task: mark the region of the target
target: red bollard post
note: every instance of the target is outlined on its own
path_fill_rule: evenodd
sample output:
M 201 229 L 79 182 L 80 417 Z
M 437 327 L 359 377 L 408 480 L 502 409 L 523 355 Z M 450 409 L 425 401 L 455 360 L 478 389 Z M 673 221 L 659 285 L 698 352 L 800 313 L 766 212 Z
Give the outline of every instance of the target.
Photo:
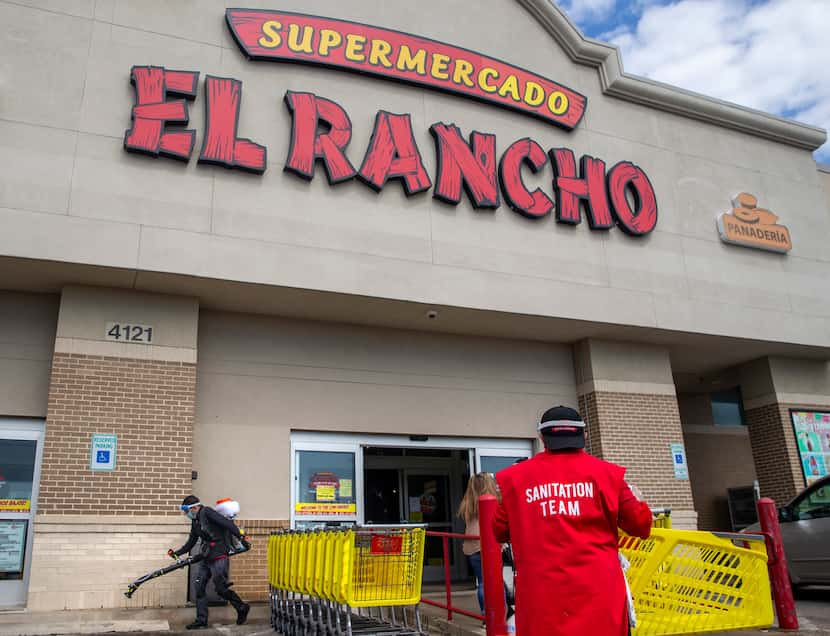
M 497 542 L 493 529 L 493 522 L 498 502 L 497 498 L 492 495 L 482 495 L 479 499 L 479 514 L 482 564 L 482 579 L 484 595 L 486 632 L 487 636 L 503 636 L 507 634 L 506 617 L 506 611 L 502 570 L 501 545 Z
M 777 510 L 774 500 L 767 498 L 760 498 L 756 504 L 761 528 L 767 539 L 768 557 L 768 568 L 778 622 L 780 630 L 798 630 L 799 626 L 783 545 Z
M 453 616 L 452 611 L 451 579 L 449 555 L 449 539 L 445 534 L 442 538 L 442 542 L 444 566 L 445 587 L 447 610 L 447 620 L 451 621 Z

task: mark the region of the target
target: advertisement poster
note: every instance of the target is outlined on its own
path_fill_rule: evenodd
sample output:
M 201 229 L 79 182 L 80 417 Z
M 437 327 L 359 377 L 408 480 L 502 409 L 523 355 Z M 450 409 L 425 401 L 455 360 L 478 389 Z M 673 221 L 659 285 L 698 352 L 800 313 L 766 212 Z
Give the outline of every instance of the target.
M 328 471 L 317 471 L 312 473 L 308 482 L 308 491 L 311 496 L 305 501 L 298 501 L 295 505 L 295 513 L 299 515 L 340 516 L 352 516 L 356 514 L 356 503 L 352 501 L 353 497 L 352 479 L 341 479 L 336 472 Z
M 808 411 L 790 411 L 791 417 L 798 447 L 800 460 L 805 481 L 808 486 L 828 474 L 830 467 L 830 412 Z
M 31 501 L 28 499 L 0 499 L 0 512 L 29 512 L 31 507 Z
M 356 503 L 306 503 L 300 502 L 295 505 L 295 513 L 303 515 L 329 515 L 333 516 L 344 515 L 356 515 Z
M 334 485 L 316 485 L 316 502 L 333 502 L 337 499 L 335 493 L 336 489 Z
M 18 573 L 22 572 L 24 559 L 27 527 L 27 521 L 16 521 L 4 520 L 0 522 L 0 573 Z

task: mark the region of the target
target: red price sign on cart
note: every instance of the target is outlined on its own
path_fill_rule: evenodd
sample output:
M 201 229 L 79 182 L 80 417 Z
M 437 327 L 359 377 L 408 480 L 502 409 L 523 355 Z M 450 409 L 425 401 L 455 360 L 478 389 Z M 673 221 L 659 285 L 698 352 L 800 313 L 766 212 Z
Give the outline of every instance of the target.
M 370 550 L 370 554 L 402 554 L 402 549 L 403 540 L 402 536 L 372 535 L 371 539 Z

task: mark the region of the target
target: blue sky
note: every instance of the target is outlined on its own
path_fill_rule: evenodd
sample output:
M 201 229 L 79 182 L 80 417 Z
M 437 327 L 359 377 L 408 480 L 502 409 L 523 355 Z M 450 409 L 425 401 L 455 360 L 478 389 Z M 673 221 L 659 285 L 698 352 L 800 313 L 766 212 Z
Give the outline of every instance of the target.
M 830 0 L 558 0 L 559 4 L 586 35 L 618 45 L 621 49 L 625 71 L 747 106 L 830 129 Z M 826 143 L 815 155 L 818 161 L 830 165 L 830 144 Z

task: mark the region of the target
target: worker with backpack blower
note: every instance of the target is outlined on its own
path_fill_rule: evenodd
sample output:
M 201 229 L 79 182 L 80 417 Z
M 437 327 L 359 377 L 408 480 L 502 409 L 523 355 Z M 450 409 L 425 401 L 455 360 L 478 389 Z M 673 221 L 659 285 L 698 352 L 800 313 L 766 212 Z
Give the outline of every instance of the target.
M 233 549 L 233 538 L 237 539 L 247 547 L 249 542 L 232 521 L 208 506 L 203 506 L 197 497 L 189 494 L 182 502 L 181 509 L 191 521 L 190 535 L 186 543 L 177 550 L 168 550 L 168 555 L 175 558 L 188 552 L 201 540 L 201 548 L 204 559 L 197 564 L 196 591 L 196 621 L 186 626 L 189 630 L 206 628 L 208 624 L 208 603 L 206 591 L 207 583 L 212 577 L 217 594 L 231 603 L 237 613 L 237 625 L 246 623 L 250 607 L 230 587 L 228 580 L 228 552 Z

